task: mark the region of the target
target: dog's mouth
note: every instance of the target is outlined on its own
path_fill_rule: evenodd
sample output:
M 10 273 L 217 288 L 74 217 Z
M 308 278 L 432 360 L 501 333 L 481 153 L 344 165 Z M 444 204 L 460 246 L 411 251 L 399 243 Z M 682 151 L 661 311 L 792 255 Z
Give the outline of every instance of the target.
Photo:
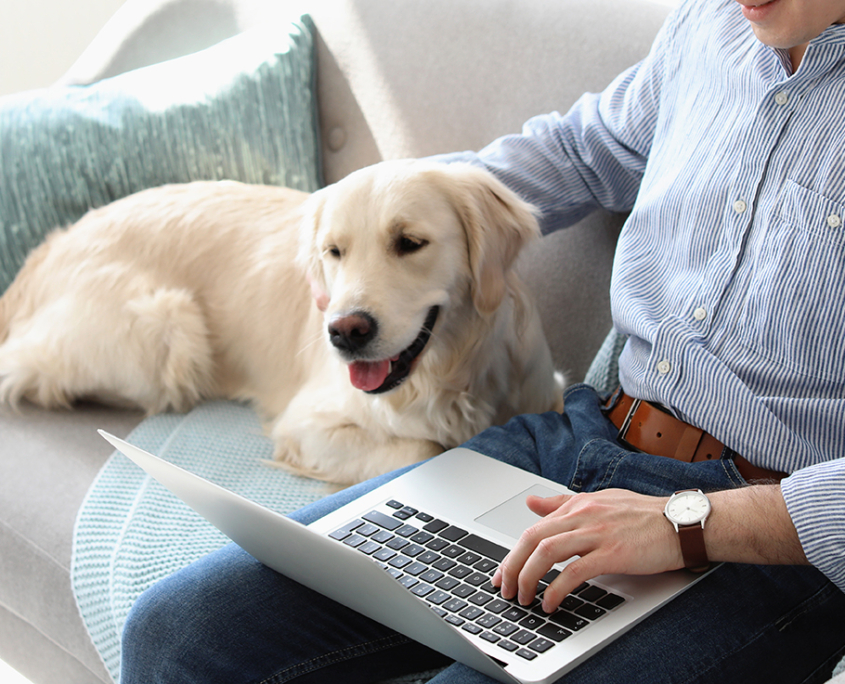
M 354 387 L 370 394 L 380 394 L 391 390 L 399 386 L 411 373 L 414 362 L 426 346 L 430 338 L 439 313 L 439 306 L 434 306 L 430 310 L 417 338 L 403 351 L 395 357 L 378 361 L 356 361 L 349 364 L 350 381 Z

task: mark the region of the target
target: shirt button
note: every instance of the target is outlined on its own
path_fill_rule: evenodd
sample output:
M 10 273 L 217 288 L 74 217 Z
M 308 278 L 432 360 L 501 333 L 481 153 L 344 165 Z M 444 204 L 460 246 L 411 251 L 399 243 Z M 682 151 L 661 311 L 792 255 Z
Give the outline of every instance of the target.
M 657 364 L 657 368 L 658 372 L 661 376 L 668 374 L 671 370 L 671 363 L 667 360 L 662 360 Z
M 773 97 L 777 105 L 782 106 L 786 105 L 789 101 L 789 95 L 784 91 L 780 91 Z
M 703 321 L 707 316 L 707 310 L 703 307 L 697 307 L 693 313 L 693 316 L 696 321 Z
M 747 204 L 744 200 L 738 199 L 733 204 L 733 208 L 736 213 L 740 214 L 744 213 L 747 209 Z
M 842 221 L 841 217 L 836 214 L 832 214 L 827 217 L 827 223 L 829 227 L 834 229 L 842 226 Z

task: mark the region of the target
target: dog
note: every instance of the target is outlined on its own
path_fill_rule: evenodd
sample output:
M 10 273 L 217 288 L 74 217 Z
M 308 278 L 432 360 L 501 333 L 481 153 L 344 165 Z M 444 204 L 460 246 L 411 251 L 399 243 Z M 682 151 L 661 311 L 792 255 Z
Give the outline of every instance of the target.
M 14 407 L 23 399 L 47 408 L 66 407 L 81 399 L 139 407 L 151 414 L 168 410 L 183 412 L 201 400 L 223 398 L 253 402 L 274 441 L 274 461 L 298 474 L 347 485 L 432 456 L 518 414 L 562 409 L 562 376 L 555 372 L 536 308 L 513 268 L 518 253 L 540 234 L 534 210 L 487 172 L 468 165 L 446 165 L 423 161 L 393 161 L 369 166 L 311 195 L 290 189 L 219 181 L 176 184 L 142 191 L 89 212 L 69 228 L 54 231 L 33 251 L 0 301 L 0 400 Z

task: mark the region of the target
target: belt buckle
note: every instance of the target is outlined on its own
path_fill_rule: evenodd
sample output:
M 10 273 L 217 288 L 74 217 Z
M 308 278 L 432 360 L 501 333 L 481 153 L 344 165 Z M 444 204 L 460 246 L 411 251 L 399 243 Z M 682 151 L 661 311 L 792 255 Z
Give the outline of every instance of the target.
M 626 439 L 634 414 L 642 403 L 642 400 L 638 399 L 634 399 L 618 432 L 617 437 L 617 441 L 630 450 L 640 453 L 640 449 L 629 443 Z

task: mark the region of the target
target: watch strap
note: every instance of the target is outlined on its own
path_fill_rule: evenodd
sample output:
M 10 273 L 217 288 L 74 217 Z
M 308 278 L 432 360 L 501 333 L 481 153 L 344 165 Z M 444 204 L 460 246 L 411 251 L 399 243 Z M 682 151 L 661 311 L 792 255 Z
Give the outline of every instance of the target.
M 686 568 L 694 572 L 703 572 L 710 568 L 710 564 L 706 550 L 704 539 L 703 528 L 699 522 L 693 525 L 678 526 L 678 534 L 684 563 Z

